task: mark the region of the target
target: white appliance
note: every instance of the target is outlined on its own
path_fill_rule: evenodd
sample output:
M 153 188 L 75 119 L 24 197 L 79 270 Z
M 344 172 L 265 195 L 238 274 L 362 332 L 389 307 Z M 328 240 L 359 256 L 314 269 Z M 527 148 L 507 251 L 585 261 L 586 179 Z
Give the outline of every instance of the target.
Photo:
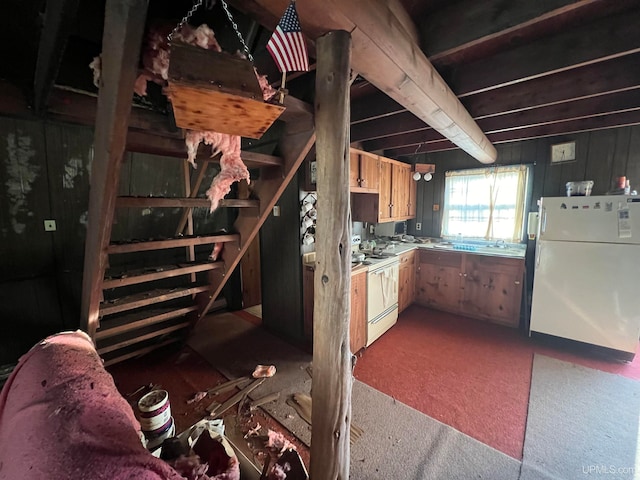
M 391 257 L 369 267 L 367 290 L 367 339 L 366 346 L 369 346 L 397 322 L 398 314 L 398 294 L 399 272 L 399 262 L 398 257 Z
M 634 196 L 577 196 L 571 197 L 543 198 L 541 202 L 538 237 L 536 251 L 530 332 L 538 332 L 609 348 L 635 355 L 640 332 L 640 198 Z

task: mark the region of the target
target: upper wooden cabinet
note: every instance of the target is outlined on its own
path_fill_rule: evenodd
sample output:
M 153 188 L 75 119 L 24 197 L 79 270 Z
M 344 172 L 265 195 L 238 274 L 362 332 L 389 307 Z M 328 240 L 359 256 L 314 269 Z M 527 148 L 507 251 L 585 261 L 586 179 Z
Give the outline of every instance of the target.
M 352 216 L 354 220 L 372 223 L 380 223 L 406 220 L 410 218 L 415 218 L 416 212 L 415 206 L 416 186 L 412 178 L 411 165 L 380 156 L 378 160 L 378 188 L 375 196 L 356 194 L 366 190 L 360 190 L 350 189 L 355 193 L 352 197 Z M 351 160 L 352 169 L 356 162 L 352 155 Z
M 379 156 L 352 148 L 350 150 L 350 189 L 352 192 L 373 193 L 378 193 L 379 189 Z

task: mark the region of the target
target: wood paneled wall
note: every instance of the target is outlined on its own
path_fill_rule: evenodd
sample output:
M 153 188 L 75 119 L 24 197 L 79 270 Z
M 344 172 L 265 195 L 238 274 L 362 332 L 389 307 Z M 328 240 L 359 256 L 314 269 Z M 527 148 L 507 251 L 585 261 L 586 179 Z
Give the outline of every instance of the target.
M 537 199 L 546 196 L 566 196 L 566 181 L 594 180 L 592 195 L 602 195 L 613 188 L 616 177 L 625 175 L 630 180 L 631 188 L 640 191 L 640 126 L 628 127 L 581 133 L 569 136 L 544 138 L 497 145 L 498 155 L 496 165 L 519 164 L 533 164 L 532 192 L 526 212 L 537 211 Z M 444 198 L 445 171 L 482 167 L 482 165 L 460 149 L 416 156 L 415 160 L 420 163 L 435 163 L 436 172 L 430 182 L 420 181 L 417 190 L 417 215 L 415 220 L 409 220 L 407 227 L 408 233 L 420 236 L 441 237 L 441 215 Z M 523 311 L 523 320 L 521 324 L 524 330 L 528 329 L 527 320 L 533 285 L 535 241 L 527 241 L 525 297 L 527 307 Z M 550 164 L 551 145 L 567 141 L 576 141 L 576 160 L 569 163 Z M 416 222 L 422 222 L 422 230 L 415 230 Z
M 299 194 L 300 186 L 300 170 L 285 190 L 277 204 L 280 208 L 280 216 L 270 215 L 261 229 L 260 236 L 262 288 L 262 318 L 264 326 L 289 339 L 298 340 L 303 339 L 302 268 L 300 250 L 301 241 L 299 212 L 300 208 Z
M 93 156 L 93 128 L 45 121 L 0 117 L 0 365 L 14 362 L 36 342 L 45 336 L 58 331 L 78 328 L 91 167 Z M 181 196 L 183 187 L 181 159 L 126 152 L 120 186 L 120 195 L 159 196 Z M 113 238 L 145 238 L 174 235 L 181 209 L 139 209 L 118 209 Z M 211 215 L 205 207 L 194 211 L 195 230 L 209 232 L 231 227 L 237 213 L 236 209 L 220 209 Z M 44 232 L 45 219 L 55 219 L 57 228 L 55 232 Z M 218 169 L 210 167 L 201 190 L 206 189 Z M 113 259 L 114 265 L 127 259 Z
M 529 211 L 537 211 L 536 200 L 544 196 L 564 196 L 566 192 L 565 184 L 569 181 L 594 180 L 592 195 L 603 195 L 612 188 L 616 177 L 624 175 L 630 179 L 631 188 L 640 191 L 640 126 L 624 127 L 624 128 L 601 130 L 560 137 L 551 137 L 497 145 L 498 155 L 496 165 L 519 164 L 534 164 L 533 182 L 530 206 Z M 415 156 L 417 163 L 434 163 L 437 171 L 430 182 L 419 181 L 417 193 L 417 216 L 415 221 L 408 222 L 408 233 L 423 236 L 439 237 L 441 228 L 441 212 L 444 196 L 444 180 L 446 171 L 481 167 L 483 166 L 460 149 Z M 576 141 L 576 160 L 558 164 L 550 164 L 550 145 L 566 141 Z M 415 222 L 422 222 L 422 231 L 415 231 Z M 434 205 L 438 206 L 439 210 L 434 211 Z

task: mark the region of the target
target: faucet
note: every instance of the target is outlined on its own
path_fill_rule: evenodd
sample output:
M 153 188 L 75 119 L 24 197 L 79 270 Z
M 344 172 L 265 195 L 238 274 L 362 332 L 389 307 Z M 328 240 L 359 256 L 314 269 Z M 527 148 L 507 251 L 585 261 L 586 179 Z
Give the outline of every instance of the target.
M 506 243 L 504 239 L 497 239 L 495 243 L 495 247 L 500 248 L 506 248 Z

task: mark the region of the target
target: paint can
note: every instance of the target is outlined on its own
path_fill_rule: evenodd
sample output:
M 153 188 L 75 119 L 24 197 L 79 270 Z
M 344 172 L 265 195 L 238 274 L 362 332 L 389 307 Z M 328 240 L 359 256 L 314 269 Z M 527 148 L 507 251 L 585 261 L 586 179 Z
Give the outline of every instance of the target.
M 170 405 L 168 392 L 165 390 L 154 390 L 143 396 L 138 402 L 139 417 L 141 428 L 147 437 L 157 435 L 170 429 L 172 424 L 171 410 Z

